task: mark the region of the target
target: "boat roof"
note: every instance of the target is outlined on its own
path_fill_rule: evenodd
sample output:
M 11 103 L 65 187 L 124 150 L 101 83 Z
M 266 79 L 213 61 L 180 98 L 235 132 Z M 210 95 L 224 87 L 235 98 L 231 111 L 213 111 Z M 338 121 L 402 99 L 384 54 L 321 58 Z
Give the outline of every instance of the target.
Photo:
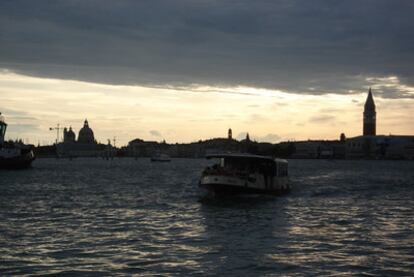
M 270 156 L 265 156 L 249 154 L 237 153 L 219 153 L 215 154 L 210 154 L 206 155 L 207 160 L 208 159 L 217 158 L 226 158 L 243 159 L 258 160 L 262 160 L 274 162 L 280 162 L 287 163 L 287 161 L 283 159 L 274 158 Z

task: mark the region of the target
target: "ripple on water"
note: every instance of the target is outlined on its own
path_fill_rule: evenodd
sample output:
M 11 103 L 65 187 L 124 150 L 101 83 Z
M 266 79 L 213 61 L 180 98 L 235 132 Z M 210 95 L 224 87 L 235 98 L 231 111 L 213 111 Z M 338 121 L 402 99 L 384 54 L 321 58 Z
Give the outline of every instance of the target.
M 370 161 L 290 161 L 290 170 L 293 192 L 285 197 L 252 196 L 223 199 L 202 199 L 197 185 L 199 173 L 210 161 L 178 159 L 166 164 L 154 164 L 145 159 L 124 159 L 105 161 L 97 159 L 57 160 L 39 159 L 31 170 L 1 172 L 0 185 L 0 275 L 86 275 L 90 276 L 115 275 L 254 275 L 293 275 L 335 276 L 342 275 L 397 276 L 412 276 L 414 272 L 414 231 L 414 167 L 412 162 Z

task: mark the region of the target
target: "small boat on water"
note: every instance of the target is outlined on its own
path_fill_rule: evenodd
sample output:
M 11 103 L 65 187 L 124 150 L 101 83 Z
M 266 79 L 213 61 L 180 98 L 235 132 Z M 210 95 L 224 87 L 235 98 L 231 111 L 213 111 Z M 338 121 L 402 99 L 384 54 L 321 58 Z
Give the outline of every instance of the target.
M 31 146 L 28 146 L 21 143 L 9 143 L 4 140 L 7 127 L 4 117 L 0 114 L 0 169 L 20 169 L 29 167 L 35 158 L 33 151 Z
M 289 192 L 290 188 L 288 180 L 288 161 L 281 159 L 276 159 L 271 157 L 246 154 L 216 154 L 206 156 L 207 159 L 218 159 L 219 162 L 205 169 L 202 174 L 199 184 L 200 187 L 206 189 L 216 195 L 228 195 L 248 193 L 257 194 L 269 194 L 280 195 Z
M 171 160 L 170 156 L 169 156 L 166 154 L 159 153 L 151 157 L 151 162 L 170 162 Z

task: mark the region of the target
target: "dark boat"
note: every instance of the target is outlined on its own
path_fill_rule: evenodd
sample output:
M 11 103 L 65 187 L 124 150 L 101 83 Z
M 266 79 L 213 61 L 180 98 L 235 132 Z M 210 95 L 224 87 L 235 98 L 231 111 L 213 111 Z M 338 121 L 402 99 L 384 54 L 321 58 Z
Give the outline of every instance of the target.
M 271 157 L 246 154 L 216 154 L 207 156 L 208 159 L 217 159 L 220 161 L 213 166 L 207 167 L 203 172 L 199 184 L 203 188 L 216 195 L 256 194 L 265 194 L 280 195 L 289 192 L 290 189 L 288 177 L 288 161 L 281 159 L 276 159 Z
M 4 141 L 7 125 L 4 120 L 4 117 L 0 114 L 0 169 L 21 169 L 30 167 L 31 164 L 35 158 L 33 151 L 31 146 L 26 145 L 18 143 L 9 143 Z

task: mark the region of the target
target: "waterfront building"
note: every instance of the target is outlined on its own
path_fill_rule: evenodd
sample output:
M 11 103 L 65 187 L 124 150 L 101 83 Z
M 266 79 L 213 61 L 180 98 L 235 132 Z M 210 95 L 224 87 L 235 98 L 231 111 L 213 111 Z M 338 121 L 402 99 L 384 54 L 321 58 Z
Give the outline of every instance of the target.
M 376 136 L 358 136 L 346 140 L 346 157 L 349 159 L 359 159 L 363 158 L 372 159 L 414 159 L 414 136 L 392 135 L 378 135 Z
M 306 159 L 329 159 L 333 158 L 337 159 L 341 159 L 345 157 L 345 146 L 344 141 L 339 140 L 310 140 L 306 141 L 298 141 L 293 143 L 295 150 L 291 158 Z

